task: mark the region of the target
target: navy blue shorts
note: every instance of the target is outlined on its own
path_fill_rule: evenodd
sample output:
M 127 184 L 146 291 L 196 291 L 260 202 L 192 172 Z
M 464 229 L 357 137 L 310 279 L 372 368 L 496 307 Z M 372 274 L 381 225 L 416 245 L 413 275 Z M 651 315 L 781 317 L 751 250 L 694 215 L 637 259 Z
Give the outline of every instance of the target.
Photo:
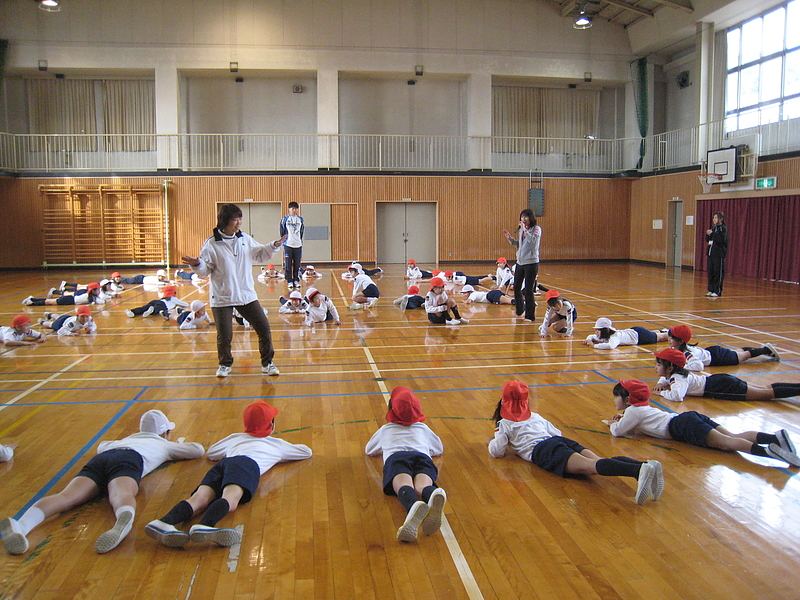
M 112 480 L 119 477 L 131 477 L 138 484 L 142 478 L 143 468 L 143 458 L 137 451 L 125 448 L 126 449 L 114 449 L 103 452 L 92 458 L 81 470 L 77 475 L 89 478 L 96 483 L 102 493 L 106 492 L 108 483 Z
M 437 313 L 427 313 L 428 318 L 431 323 L 436 324 L 445 324 L 448 319 L 450 319 L 450 315 L 449 311 L 445 311 Z
M 708 433 L 720 425 L 708 417 L 695 411 L 688 411 L 679 414 L 670 421 L 668 428 L 669 433 L 672 438 L 679 441 L 683 441 L 701 447 L 708 447 L 706 442 Z
M 177 321 L 178 325 L 182 324 L 191 313 L 191 311 L 187 310 L 180 310 L 182 311 L 178 314 Z
M 711 361 L 709 366 L 735 366 L 739 364 L 738 354 L 734 351 L 720 346 L 711 346 L 705 349 L 711 354 Z
M 643 327 L 637 326 L 630 328 L 637 332 L 638 336 L 638 345 L 646 345 L 653 344 L 657 343 L 657 333 Z
M 454 275 L 465 277 L 466 281 L 465 280 L 464 285 L 471 285 L 475 286 L 480 284 L 480 278 L 478 277 L 466 275 L 466 274 L 460 271 L 456 271 Z
M 703 397 L 715 399 L 737 401 L 743 401 L 746 399 L 747 387 L 747 383 L 740 379 L 731 375 L 722 373 L 724 374 L 715 374 L 707 377 Z
M 68 318 L 70 318 L 70 315 L 62 315 L 53 321 L 53 322 L 51 327 L 53 331 L 58 331 L 62 327 Z
M 235 456 L 224 459 L 212 467 L 205 475 L 200 485 L 204 485 L 213 489 L 217 497 L 221 497 L 225 487 L 229 485 L 239 485 L 244 491 L 239 504 L 245 504 L 250 501 L 259 484 L 260 476 L 260 470 L 257 463 L 252 459 L 246 456 Z
M 393 486 L 393 481 L 394 477 L 400 474 L 409 474 L 412 478 L 418 474 L 425 474 L 429 476 L 435 484 L 438 477 L 438 470 L 430 456 L 426 454 L 416 451 L 400 451 L 390 455 L 384 464 L 383 471 L 383 490 L 385 495 L 396 495 Z
M 500 299 L 503 295 L 503 292 L 499 290 L 492 290 L 487 292 L 486 299 L 491 303 L 496 304 L 500 304 Z
M 566 469 L 567 463 L 572 454 L 581 452 L 585 447 L 571 439 L 560 436 L 554 436 L 535 445 L 531 455 L 530 461 L 545 470 L 556 474 L 562 477 L 566 477 Z
M 375 284 L 370 284 L 364 288 L 362 292 L 366 297 L 373 298 L 380 298 L 380 292 Z
M 419 308 L 424 306 L 424 298 L 418 295 L 413 295 L 409 297 L 408 302 L 406 308 L 407 310 Z

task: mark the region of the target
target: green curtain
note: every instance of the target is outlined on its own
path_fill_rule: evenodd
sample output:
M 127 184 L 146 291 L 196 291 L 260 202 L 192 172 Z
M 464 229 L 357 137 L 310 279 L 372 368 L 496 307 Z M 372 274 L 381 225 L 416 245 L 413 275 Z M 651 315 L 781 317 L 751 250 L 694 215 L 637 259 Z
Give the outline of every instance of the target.
M 634 96 L 635 107 L 639 132 L 642 138 L 640 143 L 639 154 L 639 158 L 636 167 L 637 170 L 641 169 L 646 150 L 646 137 L 649 125 L 648 102 L 647 59 L 648 58 L 644 57 L 630 63 Z

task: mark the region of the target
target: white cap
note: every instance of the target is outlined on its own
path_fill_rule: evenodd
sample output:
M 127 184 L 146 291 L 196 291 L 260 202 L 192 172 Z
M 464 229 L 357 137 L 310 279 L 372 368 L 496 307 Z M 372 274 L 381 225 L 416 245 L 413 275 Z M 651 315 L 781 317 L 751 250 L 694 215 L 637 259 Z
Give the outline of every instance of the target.
M 196 312 L 205 307 L 207 305 L 200 300 L 193 300 L 190 305 L 190 307 L 191 311 Z
M 99 281 L 99 285 L 102 287 L 107 284 L 111 282 L 110 281 L 109 279 L 103 279 Z
M 175 424 L 169 421 L 165 414 L 161 410 L 153 409 L 144 413 L 140 420 L 140 432 L 152 433 L 158 435 L 160 435 L 175 428 Z
M 309 270 L 313 271 L 314 269 L 315 268 L 311 265 L 307 265 L 306 268 L 306 270 Z
M 468 284 L 466 285 L 464 285 L 461 290 L 463 292 L 473 292 L 475 291 L 473 286 Z
M 361 264 L 355 262 L 350 265 L 348 269 L 356 269 L 359 274 L 363 273 L 363 268 Z
M 299 291 L 295 290 L 289 294 L 289 299 L 298 299 L 302 300 L 302 295 Z
M 593 329 L 613 328 L 612 321 L 608 318 L 603 318 L 605 317 L 597 319 Z
M 161 269 L 157 271 L 156 275 L 159 276 L 166 276 L 166 271 L 162 269 Z

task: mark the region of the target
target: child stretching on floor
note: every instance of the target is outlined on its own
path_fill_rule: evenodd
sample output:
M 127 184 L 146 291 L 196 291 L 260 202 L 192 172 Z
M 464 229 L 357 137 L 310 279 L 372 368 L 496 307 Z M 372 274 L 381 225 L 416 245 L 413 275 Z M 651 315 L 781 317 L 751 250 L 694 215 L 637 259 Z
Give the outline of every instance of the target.
M 200 458 L 204 453 L 203 446 L 198 443 L 179 443 L 167 441 L 174 426 L 160 410 L 150 410 L 143 414 L 140 420 L 140 432 L 118 441 L 101 441 L 98 447 L 98 452 L 68 484 L 61 492 L 39 499 L 17 520 L 8 517 L 0 521 L 0 530 L 7 553 L 16 555 L 25 553 L 29 546 L 27 534 L 47 518 L 84 503 L 102 494 L 106 494 L 117 518 L 113 528 L 99 536 L 95 544 L 95 551 L 101 555 L 116 547 L 129 533 L 135 516 L 136 502 L 135 497 L 138 492 L 140 480 L 166 461 Z
M 279 309 L 279 314 L 305 314 L 308 310 L 308 304 L 303 297 L 301 292 L 297 290 L 293 290 L 289 295 L 288 300 L 282 296 L 279 299 L 281 305 Z
M 39 323 L 42 327 L 50 329 L 56 332 L 58 336 L 76 336 L 81 334 L 81 331 L 85 329 L 85 333 L 90 334 L 94 333 L 98 329 L 91 316 L 91 309 L 86 305 L 82 305 L 77 308 L 75 316 L 67 315 L 59 315 L 48 312 L 44 313 L 44 319 L 40 319 Z
M 301 444 L 292 444 L 281 439 L 271 437 L 274 427 L 274 419 L 279 411 L 260 399 L 248 406 L 243 413 L 244 433 L 231 434 L 208 449 L 207 456 L 211 461 L 220 461 L 208 471 L 191 497 L 178 503 L 164 516 L 147 524 L 144 529 L 148 536 L 169 547 L 182 547 L 189 541 L 197 543 L 213 542 L 220 546 L 227 547 L 241 542 L 241 532 L 235 528 L 215 527 L 225 516 L 251 500 L 258 487 L 260 476 L 279 462 L 308 459 L 312 454 L 311 448 Z M 191 526 L 188 533 L 175 527 L 202 512 L 199 523 Z
M 796 453 L 795 447 L 786 430 L 782 429 L 774 434 L 752 431 L 736 434 L 729 431 L 705 415 L 692 411 L 680 413 L 670 413 L 649 405 L 650 389 L 644 382 L 637 380 L 620 381 L 613 388 L 615 409 L 624 413 L 616 415 L 608 423 L 612 435 L 620 437 L 637 432 L 659 439 L 672 439 L 689 443 L 700 447 L 742 452 L 764 457 L 769 457 L 788 462 L 794 466 L 800 466 L 800 458 Z
M 703 371 L 705 366 L 734 366 L 756 357 L 765 356 L 775 361 L 780 361 L 780 356 L 775 348 L 769 342 L 760 348 L 747 347 L 740 350 L 733 350 L 719 346 L 710 346 L 704 349 L 696 345 L 688 345 L 692 335 L 692 329 L 686 325 L 677 325 L 669 329 L 668 333 L 670 346 L 684 353 L 687 360 L 685 368 L 690 371 Z
M 444 289 L 444 281 L 439 277 L 434 277 L 430 282 L 431 288 L 425 298 L 425 307 L 429 321 L 434 324 L 446 324 L 451 325 L 466 324 L 470 321 L 460 316 L 456 301 L 448 296 Z M 453 313 L 453 317 L 450 316 L 450 309 Z
M 407 387 L 397 387 L 392 390 L 386 416 L 387 423 L 374 434 L 366 445 L 365 452 L 370 456 L 383 455 L 383 490 L 385 495 L 395 495 L 407 512 L 406 519 L 397 532 L 397 539 L 406 542 L 417 540 L 419 526 L 427 536 L 436 533 L 441 527 L 443 508 L 446 501 L 446 492 L 437 486 L 438 470 L 431 457 L 441 455 L 444 449 L 440 438 L 423 422 L 426 418 L 422 412 L 419 400 Z
M 210 326 L 214 325 L 205 309 L 206 304 L 199 300 L 193 300 L 190 305 L 190 310 L 179 310 L 176 320 L 181 330 L 186 330 L 197 329 L 204 321 Z
M 746 400 L 774 400 L 800 396 L 800 383 L 772 383 L 768 387 L 751 384 L 727 373 L 720 373 L 708 376 L 690 372 L 685 369 L 686 357 L 682 351 L 672 348 L 668 348 L 654 354 L 656 358 L 656 372 L 660 378 L 658 382 L 652 389 L 667 400 L 678 402 L 682 402 L 686 396 L 699 396 L 723 400 L 741 401 Z
M 494 289 L 487 292 L 476 291 L 473 285 L 467 284 L 462 287 L 461 292 L 465 297 L 464 304 L 481 303 L 485 303 L 509 305 L 515 305 L 515 299 L 509 295 L 504 293 L 500 290 Z
M 425 303 L 425 299 L 419 295 L 419 286 L 413 285 L 408 288 L 408 293 L 394 300 L 393 304 L 400 307 L 403 310 L 409 310 L 422 307 Z
M 102 295 L 100 283 L 96 282 L 91 282 L 86 288 L 77 290 L 73 293 L 66 293 L 56 298 L 36 298 L 32 296 L 25 298 L 22 302 L 23 305 L 32 306 L 65 306 L 95 304 L 104 304 L 105 300 Z
M 351 309 L 358 309 L 362 307 L 366 309 L 372 308 L 377 302 L 380 295 L 379 290 L 374 282 L 364 271 L 363 267 L 358 263 L 352 263 L 348 269 L 353 278 L 353 292 Z
M 434 275 L 428 271 L 422 270 L 418 267 L 414 259 L 409 259 L 407 262 L 407 267 L 406 274 L 403 279 L 411 280 L 430 279 Z
M 613 349 L 619 346 L 640 345 L 646 345 L 664 341 L 668 338 L 667 329 L 652 331 L 639 326 L 623 330 L 615 330 L 611 320 L 607 318 L 599 318 L 594 325 L 595 333 L 587 337 L 581 344 L 598 349 Z
M 31 329 L 31 319 L 26 315 L 18 315 L 13 318 L 11 327 L 0 326 L 0 340 L 4 345 L 9 347 L 20 346 L 33 346 L 39 343 L 43 343 L 47 338 L 46 334 Z
M 331 300 L 314 287 L 307 288 L 306 297 L 308 301 L 307 310 L 306 325 L 310 325 L 327 321 L 333 321 L 338 327 L 342 324 L 339 318 L 338 312 L 335 306 Z
M 602 458 L 573 440 L 564 437 L 551 423 L 529 409 L 529 390 L 527 385 L 518 381 L 509 381 L 503 386 L 502 397 L 495 410 L 493 418 L 496 424 L 494 437 L 489 444 L 489 454 L 496 458 L 502 458 L 509 446 L 512 452 L 544 469 L 560 476 L 575 475 L 625 476 L 637 479 L 636 504 L 642 504 L 650 497 L 657 501 L 664 489 L 662 466 L 658 461 L 650 460 L 645 462 L 622 456 L 611 458 Z
M 577 312 L 573 304 L 560 296 L 559 292 L 553 289 L 549 289 L 546 293 L 545 298 L 548 307 L 544 318 L 540 328 L 540 337 L 547 337 L 547 332 L 548 328 L 552 328 L 556 333 L 560 333 L 563 337 L 567 337 L 571 336 L 574 330 L 573 324 L 577 319 Z
M 184 301 L 176 297 L 177 288 L 172 285 L 166 285 L 163 289 L 162 298 L 157 300 L 153 300 L 142 306 L 132 309 L 126 309 L 125 312 L 128 317 L 132 318 L 138 315 L 148 317 L 155 313 L 159 314 L 166 320 L 170 320 L 170 310 L 177 307 L 186 308 L 190 305 Z
M 263 282 L 269 279 L 282 280 L 286 277 L 282 273 L 278 272 L 273 264 L 268 264 L 266 268 L 262 266 L 261 271 L 257 278 L 259 281 Z

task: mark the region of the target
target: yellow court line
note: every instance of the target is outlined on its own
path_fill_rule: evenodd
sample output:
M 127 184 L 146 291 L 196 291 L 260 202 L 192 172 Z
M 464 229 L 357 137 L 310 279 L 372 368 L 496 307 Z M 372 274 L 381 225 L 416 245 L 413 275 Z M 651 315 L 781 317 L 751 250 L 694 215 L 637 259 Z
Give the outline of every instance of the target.
M 78 359 L 66 367 L 55 373 L 46 379 L 41 381 L 37 384 L 13 398 L 13 399 L 0 405 L 0 411 L 15 403 L 54 379 L 63 373 L 69 370 L 73 367 L 77 365 L 90 356 L 91 355 L 83 355 Z
M 13 423 L 8 427 L 0 432 L 0 438 L 6 437 L 8 433 L 29 419 L 46 406 L 43 405 L 36 408 L 31 411 L 25 416 Z

